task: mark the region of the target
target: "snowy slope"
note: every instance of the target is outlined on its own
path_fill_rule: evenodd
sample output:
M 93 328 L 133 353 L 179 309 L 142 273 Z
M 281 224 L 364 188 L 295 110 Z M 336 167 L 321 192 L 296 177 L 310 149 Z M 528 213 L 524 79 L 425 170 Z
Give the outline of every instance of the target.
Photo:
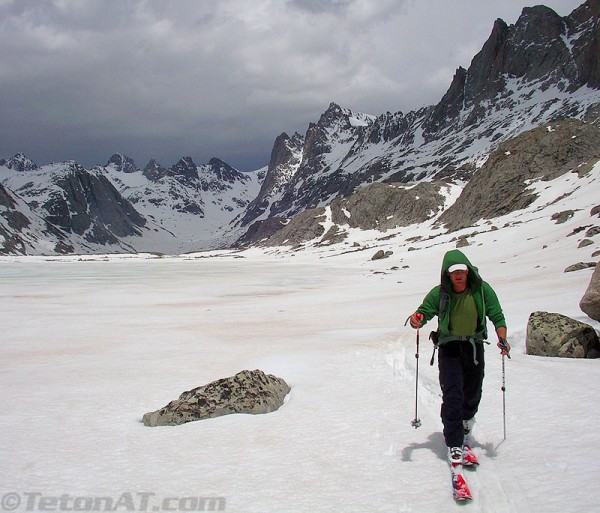
M 197 253 L 183 256 L 4 257 L 0 258 L 4 331 L 0 378 L 3 395 L 0 475 L 4 504 L 21 503 L 14 511 L 37 510 L 62 496 L 66 509 L 92 509 L 96 497 L 99 511 L 122 500 L 140 510 L 145 496 L 147 511 L 199 509 L 203 498 L 213 497 L 230 512 L 333 513 L 389 512 L 442 513 L 466 510 L 452 502 L 439 413 L 440 395 L 436 369 L 429 366 L 428 327 L 422 329 L 418 396 L 419 430 L 411 428 L 415 405 L 415 332 L 403 323 L 438 279 L 443 253 L 456 245 L 455 236 L 421 223 L 383 240 L 378 232 L 353 231 L 353 241 L 325 247 L 310 244 L 302 251 L 278 248 Z M 556 311 L 600 328 L 577 307 L 593 271 L 563 272 L 569 264 L 598 260 L 600 241 L 595 235 L 591 246 L 579 247 L 586 227 L 600 226 L 600 219 L 589 212 L 598 203 L 599 165 L 586 175 L 566 174 L 551 182 L 531 183 L 541 196 L 529 208 L 495 220 L 467 230 L 470 246 L 462 248 L 500 297 L 507 319 L 513 359 L 506 362 L 506 404 L 507 438 L 503 441 L 501 359 L 494 345 L 487 348 L 484 396 L 474 433 L 481 466 L 467 477 L 475 499 L 466 509 L 479 512 L 552 513 L 598 511 L 596 478 L 600 472 L 600 443 L 593 427 L 600 421 L 595 388 L 600 361 L 535 357 L 524 354 L 527 316 L 535 310 Z M 255 416 L 235 415 L 173 427 L 147 428 L 140 421 L 142 414 L 164 405 L 184 391 L 245 369 L 259 368 L 282 377 L 293 387 L 285 405 L 275 413 Z M 573 209 L 573 216 L 561 225 L 552 220 L 552 214 Z M 370 261 L 377 248 L 394 251 L 388 259 Z
M 178 175 L 166 175 L 157 180 L 150 180 L 141 172 L 123 173 L 110 164 L 101 169 L 125 197 L 133 204 L 140 213 L 171 234 L 174 238 L 169 242 L 162 241 L 159 247 L 161 251 L 168 253 L 184 252 L 200 248 L 204 249 L 226 245 L 229 241 L 223 233 L 230 223 L 257 195 L 264 177 L 264 169 L 247 174 L 232 169 L 229 176 L 219 172 L 219 166 L 208 164 L 196 166 L 197 180 L 184 180 Z M 143 246 L 138 242 L 137 247 L 143 250 Z M 229 237 L 237 236 L 236 232 Z

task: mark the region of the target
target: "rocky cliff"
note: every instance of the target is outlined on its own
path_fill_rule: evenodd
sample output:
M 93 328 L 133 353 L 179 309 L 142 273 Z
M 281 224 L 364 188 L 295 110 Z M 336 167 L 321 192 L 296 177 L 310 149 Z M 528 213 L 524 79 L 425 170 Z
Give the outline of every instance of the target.
M 329 204 L 334 198 L 348 196 L 364 184 L 371 182 L 407 182 L 432 178 L 466 181 L 499 144 L 541 124 L 571 117 L 593 121 L 598 119 L 600 100 L 598 77 L 600 54 L 598 48 L 600 33 L 598 18 L 600 8 L 598 0 L 589 0 L 564 18 L 545 6 L 525 8 L 514 26 L 497 19 L 488 39 L 467 69 L 458 68 L 448 90 L 437 105 L 406 113 L 387 113 L 378 117 L 358 114 L 332 103 L 318 121 L 308 127 L 305 135 L 294 140 L 295 151 L 286 154 L 275 150 L 281 147 L 285 134 L 276 140 L 265 182 L 274 180 L 273 175 L 281 168 L 293 169 L 286 184 L 279 184 L 275 195 L 265 188 L 260 198 L 260 208 L 248 209 L 240 224 L 247 225 L 271 215 L 287 217 L 303 210 Z
M 600 129 L 597 125 L 584 123 L 578 120 L 569 119 L 525 132 L 514 139 L 503 143 L 490 156 L 486 162 L 465 187 L 456 202 L 441 215 L 439 222 L 452 231 L 470 226 L 482 219 L 492 219 L 527 207 L 538 197 L 538 193 L 531 186 L 540 181 L 548 181 L 569 172 L 580 174 L 590 172 L 591 166 L 600 160 Z

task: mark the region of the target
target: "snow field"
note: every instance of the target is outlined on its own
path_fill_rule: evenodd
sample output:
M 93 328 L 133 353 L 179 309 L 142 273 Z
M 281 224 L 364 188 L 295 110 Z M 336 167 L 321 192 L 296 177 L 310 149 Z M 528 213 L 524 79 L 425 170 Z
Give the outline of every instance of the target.
M 592 177 L 553 183 L 558 189 L 522 212 L 489 222 L 456 234 L 443 234 L 426 224 L 398 229 L 395 239 L 382 239 L 376 232 L 352 232 L 348 244 L 295 251 L 278 248 L 217 252 L 160 258 L 149 256 L 0 257 L 0 292 L 3 326 L 0 383 L 3 393 L 0 446 L 0 494 L 38 492 L 50 496 L 119 496 L 124 492 L 152 492 L 158 497 L 225 497 L 227 512 L 443 513 L 462 509 L 451 501 L 450 478 L 439 417 L 440 395 L 436 367 L 429 367 L 432 348 L 427 336 L 436 323 L 421 328 L 418 405 L 422 426 L 415 430 L 410 424 L 415 412 L 415 331 L 403 325 L 428 290 L 438 282 L 443 253 L 456 246 L 456 236 L 468 234 L 469 246 L 462 249 L 497 291 L 507 319 L 513 359 L 505 361 L 507 439 L 503 441 L 501 361 L 493 336 L 487 349 L 484 395 L 473 436 L 481 467 L 466 476 L 476 499 L 467 508 L 477 512 L 564 513 L 567 496 L 569 511 L 586 513 L 597 510 L 596 482 L 600 469 L 600 446 L 594 428 L 600 419 L 594 389 L 600 361 L 533 357 L 525 354 L 526 319 L 535 310 L 556 311 L 599 328 L 577 306 L 590 280 L 592 269 L 563 273 L 569 264 L 591 261 L 599 243 L 579 249 L 584 234 L 573 230 L 598 222 L 588 214 L 597 199 L 596 167 Z M 234 415 L 174 427 L 144 428 L 142 414 L 163 406 L 186 390 L 255 367 L 283 378 L 293 387 L 282 409 L 264 416 Z M 573 218 L 560 226 L 549 219 L 552 213 L 573 208 Z M 378 248 L 395 252 L 385 260 L 370 261 Z

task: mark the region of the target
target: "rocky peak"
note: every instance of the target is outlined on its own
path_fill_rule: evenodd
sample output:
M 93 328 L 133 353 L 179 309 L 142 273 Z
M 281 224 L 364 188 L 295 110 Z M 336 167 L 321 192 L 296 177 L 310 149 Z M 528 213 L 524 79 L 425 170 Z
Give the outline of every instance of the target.
M 481 117 L 478 113 L 482 104 L 487 101 L 494 102 L 509 93 L 508 82 L 512 80 L 534 83 L 538 82 L 541 90 L 556 85 L 559 89 L 573 91 L 585 85 L 600 87 L 600 32 L 597 21 L 600 9 L 600 0 L 590 0 L 576 10 L 568 17 L 560 17 L 554 10 L 542 5 L 524 8 L 516 24 L 508 26 L 502 19 L 497 19 L 490 35 L 480 51 L 472 60 L 468 70 L 458 68 L 451 84 L 441 101 L 435 106 L 430 117 L 423 126 L 430 139 L 466 109 L 473 108 L 472 122 Z
M 149 181 L 155 182 L 159 180 L 168 174 L 168 170 L 160 165 L 153 157 L 145 167 L 142 173 Z
M 467 71 L 460 66 L 456 71 L 450 86 L 440 102 L 434 108 L 430 119 L 426 125 L 426 132 L 437 132 L 447 120 L 458 116 L 464 105 L 465 99 L 465 85 L 467 77 Z
M 4 159 L 0 160 L 0 166 L 4 166 L 10 169 L 20 172 L 30 171 L 38 169 L 37 164 L 23 154 L 24 153 L 19 152 L 9 159 Z
M 63 168 L 66 174 L 76 175 L 81 174 L 88 174 L 88 172 L 82 165 L 77 162 L 73 160 L 70 160 L 63 162 Z
M 112 165 L 117 171 L 125 173 L 132 173 L 138 171 L 133 159 L 124 155 L 120 154 L 113 154 L 107 162 L 107 166 Z
M 572 58 L 576 65 L 578 72 L 579 80 L 582 85 L 587 85 L 593 88 L 600 88 L 600 25 L 598 21 L 600 17 L 600 0 L 588 0 L 572 12 L 571 14 L 565 21 L 568 26 L 568 35 L 571 46 Z
M 242 227 L 247 225 L 264 213 L 268 205 L 268 198 L 275 194 L 289 183 L 301 163 L 304 143 L 304 139 L 300 134 L 296 133 L 291 138 L 287 133 L 283 132 L 276 139 L 273 146 L 266 174 L 257 197 L 251 202 L 241 222 Z
M 552 42 L 563 33 L 566 28 L 562 18 L 555 11 L 548 7 L 543 5 L 523 8 L 522 13 L 512 28 L 511 33 L 513 40 L 517 43 L 521 42 L 525 44 L 529 44 L 533 43 L 542 45 L 549 42 Z
M 198 181 L 199 178 L 197 166 L 194 162 L 192 158 L 188 156 L 182 158 L 175 164 L 169 168 L 170 174 L 175 177 L 180 177 L 189 183 L 193 182 Z
M 322 114 L 318 124 L 329 124 L 333 121 L 344 119 L 346 116 L 344 111 L 336 102 L 331 102 L 326 111 Z
M 522 77 L 529 81 L 543 79 L 557 83 L 565 79 L 569 82 L 577 82 L 577 75 L 576 68 L 572 62 L 570 51 L 563 38 L 566 34 L 567 26 L 562 18 L 551 9 L 542 5 L 523 9 L 522 13 L 516 24 L 510 27 L 509 37 L 506 44 L 506 55 L 501 71 L 509 76 Z
M 218 180 L 231 183 L 235 182 L 243 176 L 241 172 L 237 170 L 225 162 L 217 158 L 212 158 L 208 163 L 208 165 L 216 176 Z
M 348 131 L 352 131 L 353 127 L 349 117 L 353 114 L 349 110 L 343 109 L 337 104 L 332 102 L 316 124 L 312 123 L 310 124 L 305 137 L 305 152 L 310 153 L 320 153 L 329 151 L 329 146 L 325 143 L 329 134 L 342 134 Z
M 283 131 L 275 140 L 271 153 L 271 155 L 268 167 L 268 172 L 272 172 L 282 164 L 287 162 L 291 156 L 291 153 L 289 143 L 291 139 L 287 133 Z
M 276 138 L 271 154 L 266 176 L 261 190 L 261 194 L 272 191 L 280 186 L 291 178 L 297 169 L 300 163 L 304 144 L 304 138 L 297 133 L 291 137 L 285 132 Z
M 495 96 L 505 85 L 503 74 L 504 61 L 505 61 L 506 42 L 508 38 L 510 29 L 503 20 L 497 19 L 494 24 L 491 34 L 483 46 L 482 49 L 473 59 L 464 80 L 465 88 L 463 99 L 463 103 L 468 104 L 472 104 Z

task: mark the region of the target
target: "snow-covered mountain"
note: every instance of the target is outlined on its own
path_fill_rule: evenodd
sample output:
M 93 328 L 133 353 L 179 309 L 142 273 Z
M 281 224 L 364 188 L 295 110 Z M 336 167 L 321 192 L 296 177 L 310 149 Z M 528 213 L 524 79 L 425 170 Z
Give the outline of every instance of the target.
M 304 135 L 282 133 L 275 141 L 268 166 L 253 173 L 242 173 L 217 158 L 199 166 L 186 156 L 167 169 L 152 159 L 141 171 L 129 157 L 117 153 L 104 165 L 88 170 L 73 161 L 39 167 L 22 154 L 0 161 L 0 180 L 4 187 L 5 205 L 1 210 L 3 243 L 1 253 L 144 251 L 175 253 L 240 244 L 254 244 L 287 227 L 298 243 L 317 233 L 312 209 L 331 209 L 336 227 L 353 217 L 349 225 L 365 229 L 397 227 L 416 217 L 402 213 L 399 209 L 431 217 L 448 208 L 496 148 L 529 131 L 572 117 L 594 126 L 600 117 L 600 0 L 588 0 L 564 18 L 545 6 L 525 8 L 514 26 L 497 19 L 486 43 L 467 69 L 459 68 L 440 103 L 406 113 L 387 113 L 377 116 L 357 113 L 332 103 L 316 123 L 311 123 Z M 489 201 L 489 187 L 469 196 L 470 220 L 479 219 L 478 213 Z M 583 162 L 570 162 L 573 168 L 594 157 L 593 151 L 579 154 Z M 433 181 L 436 185 L 407 192 L 413 184 Z M 429 198 L 431 211 L 421 210 L 424 194 Z M 284 231 L 270 243 L 289 240 Z M 25 217 L 29 223 L 15 221 L 15 215 Z M 532 137 L 527 144 L 539 144 L 540 138 Z M 536 148 L 529 148 L 529 156 L 534 159 Z M 518 165 L 528 167 L 528 160 L 521 159 Z M 41 244 L 31 242 L 33 234 Z M 377 182 L 388 187 L 373 187 Z
M 190 157 L 183 158 L 167 170 L 152 160 L 142 172 L 129 157 L 117 154 L 112 156 L 106 165 L 87 170 L 77 163 L 70 161 L 40 167 L 21 153 L 10 159 L 0 161 L 0 179 L 4 186 L 5 207 L 3 214 L 4 253 L 24 253 L 28 254 L 78 252 L 86 253 L 151 251 L 173 253 L 227 244 L 222 230 L 257 195 L 264 172 L 241 173 L 218 159 L 212 159 L 207 165 L 197 166 Z M 14 210 L 26 220 L 18 223 L 14 222 Z M 24 232 L 24 227 L 36 234 L 32 243 L 32 235 Z M 39 217 L 42 224 L 32 222 Z
M 475 229 L 482 223 L 493 225 L 506 214 L 525 209 L 541 196 L 539 184 L 543 184 L 545 189 L 552 189 L 553 180 L 564 175 L 575 175 L 574 179 L 566 181 L 570 190 L 553 195 L 551 191 L 544 191 L 543 196 L 558 200 L 559 195 L 576 193 L 582 186 L 600 195 L 600 175 L 594 166 L 600 159 L 600 131 L 596 125 L 570 118 L 530 130 L 500 144 L 466 185 L 439 180 L 423 180 L 415 184 L 377 182 L 362 187 L 349 197 L 338 197 L 326 206 L 308 209 L 287 219 L 280 217 L 270 217 L 267 222 L 255 222 L 245 235 L 237 241 L 236 246 L 245 247 L 252 245 L 306 247 L 315 245 L 327 245 L 348 241 L 354 229 L 377 230 L 382 240 L 392 238 L 400 230 L 415 224 L 434 224 L 446 232 L 455 232 L 466 228 Z M 538 207 L 538 215 L 549 220 L 556 213 L 553 202 L 549 201 Z M 589 209 L 597 205 L 582 205 L 578 208 Z
M 240 172 L 219 159 L 213 158 L 206 164 L 199 166 L 194 163 L 191 157 L 184 157 L 167 170 L 152 159 L 142 171 L 138 170 L 129 158 L 119 155 L 113 155 L 106 166 L 95 169 L 106 175 L 124 197 L 141 213 L 158 227 L 170 233 L 172 240 L 167 244 L 159 238 L 156 249 L 167 253 L 209 248 L 226 245 L 234 240 L 238 232 L 225 233 L 232 220 L 242 212 L 257 195 L 265 175 L 264 169 L 249 173 Z
M 336 197 L 347 196 L 362 185 L 375 181 L 406 182 L 439 178 L 468 180 L 500 143 L 547 122 L 570 117 L 596 122 L 600 109 L 600 29 L 597 22 L 600 4 L 597 0 L 589 0 L 568 16 L 561 17 L 546 6 L 525 8 L 517 22 L 509 26 L 502 20 L 497 20 L 490 36 L 467 70 L 459 67 L 447 92 L 437 105 L 406 113 L 387 113 L 377 117 L 360 115 L 332 103 L 316 124 L 311 125 L 303 137 L 297 134 L 292 139 L 282 134 L 276 142 L 265 184 L 275 181 L 281 176 L 290 176 L 289 180 L 270 194 L 266 190 L 241 221 L 246 225 L 275 215 L 288 217 L 305 209 L 326 206 Z
M 106 176 L 96 171 L 88 171 L 73 161 L 39 167 L 20 154 L 5 162 L 0 169 L 0 176 L 13 204 L 26 203 L 27 208 L 19 208 L 20 215 L 27 219 L 26 226 L 36 226 L 32 221 L 37 217 L 42 218 L 45 229 L 37 233 L 38 244 L 31 246 L 29 237 L 24 237 L 21 242 L 23 253 L 38 252 L 40 247 L 46 252 L 97 252 L 108 246 L 119 252 L 130 252 L 136 249 L 123 241 L 132 236 L 141 237 L 148 229 L 146 220 L 118 192 Z M 19 239 L 23 230 L 17 230 L 12 235 L 13 239 Z M 55 236 L 61 234 L 58 241 Z

